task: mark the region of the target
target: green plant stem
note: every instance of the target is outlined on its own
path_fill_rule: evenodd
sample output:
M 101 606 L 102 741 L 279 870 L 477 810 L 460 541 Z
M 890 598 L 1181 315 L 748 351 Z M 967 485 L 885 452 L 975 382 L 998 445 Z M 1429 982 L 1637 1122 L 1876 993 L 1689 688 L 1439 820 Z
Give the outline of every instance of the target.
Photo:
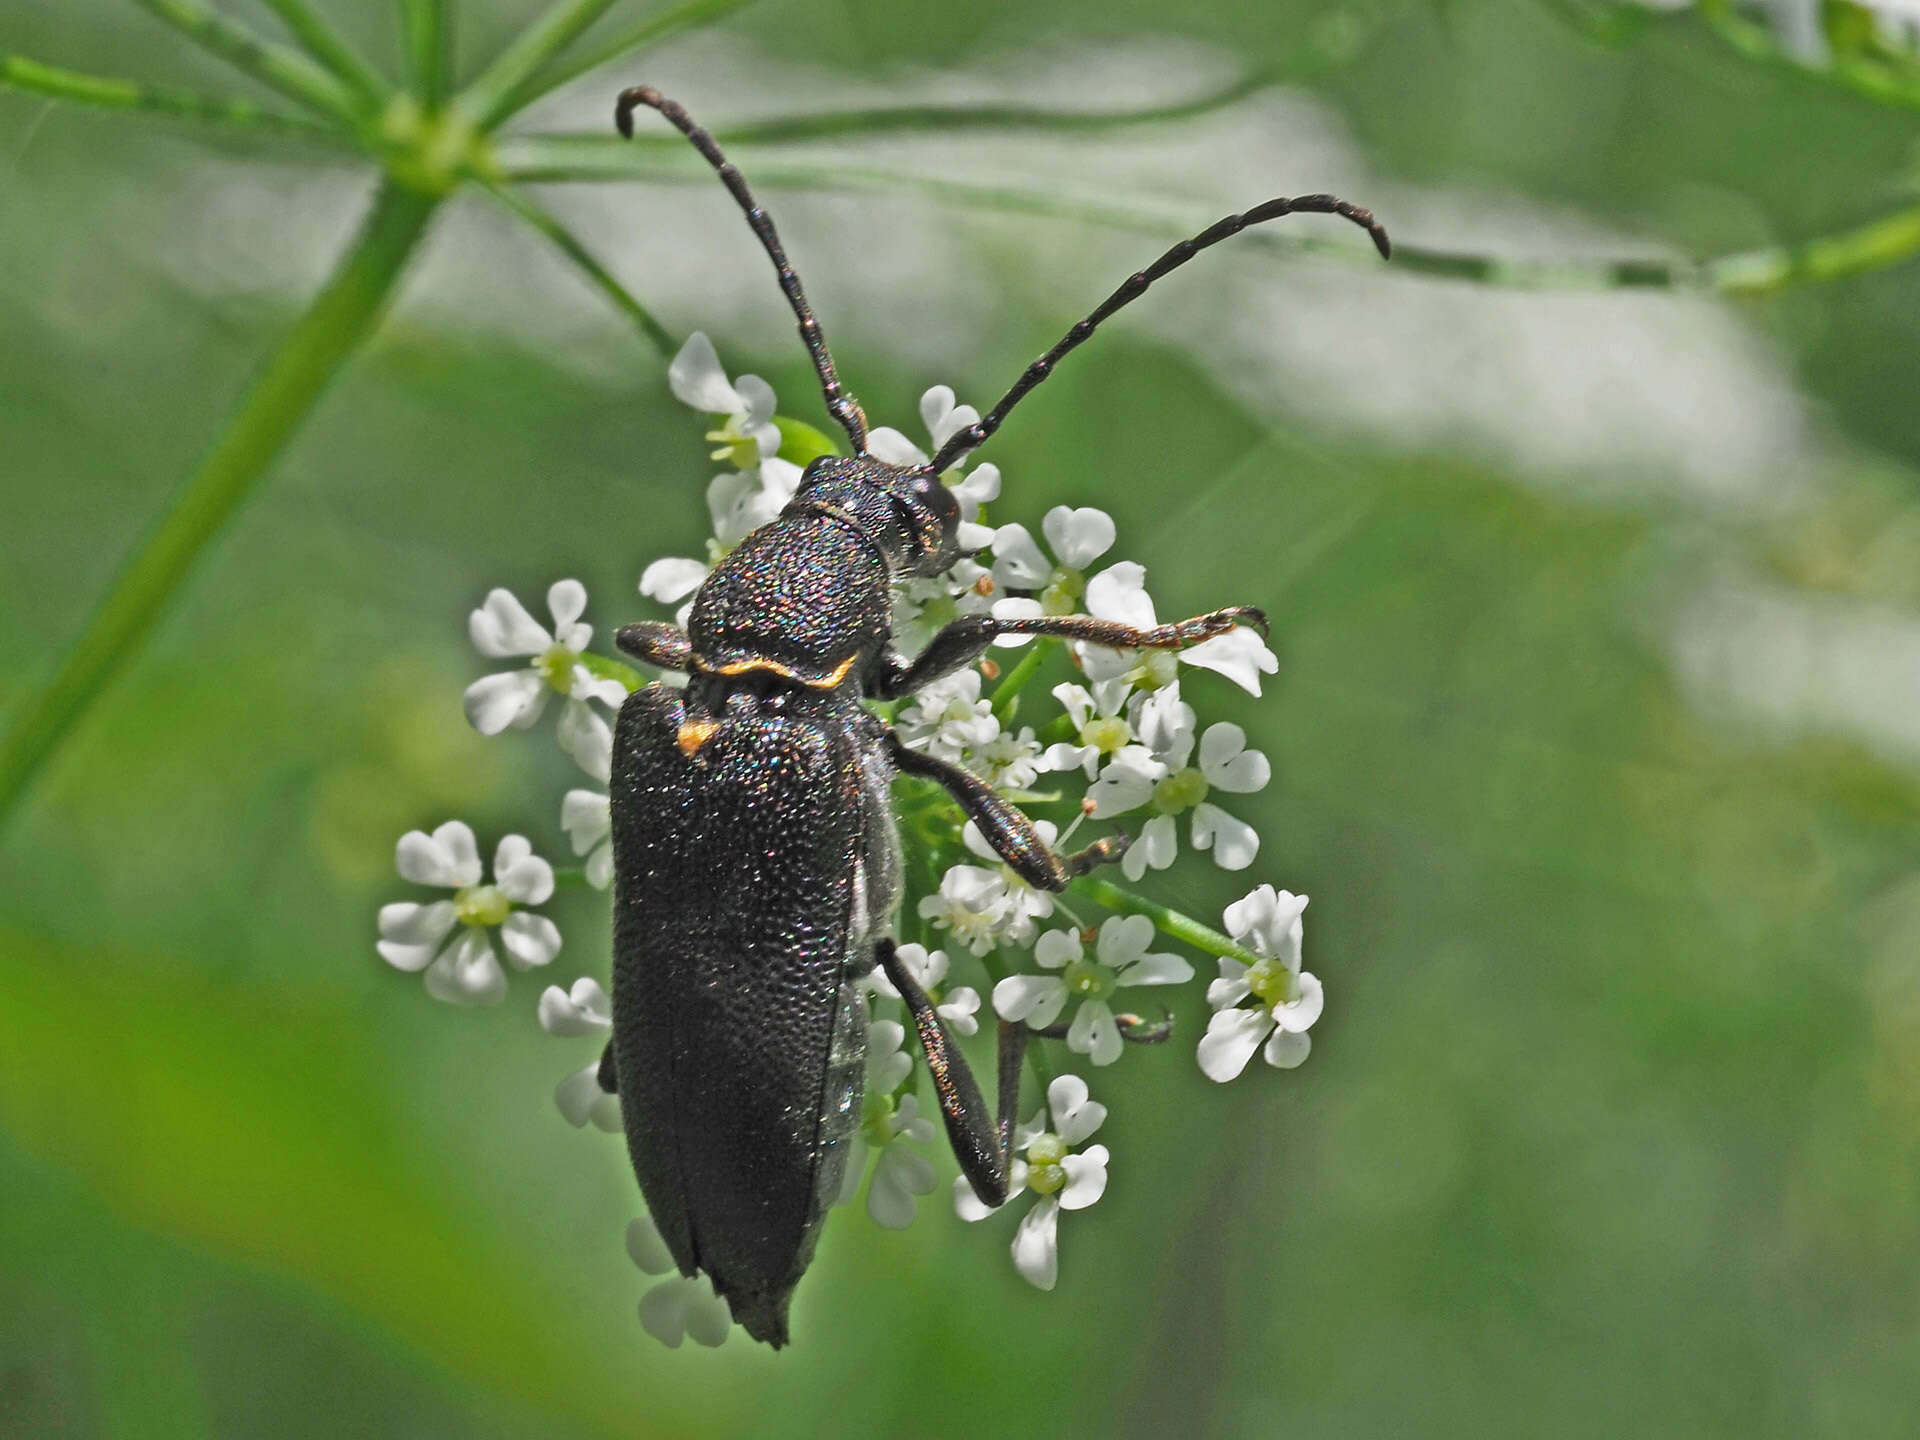
M 458 98 L 456 103 L 479 130 L 491 131 L 521 107 L 516 94 L 534 73 L 554 58 L 600 18 L 615 0 L 559 0 L 534 20 L 502 51 Z
M 1699 262 L 1648 259 L 1596 260 L 1524 260 L 1442 251 L 1396 242 L 1391 266 L 1402 271 L 1504 288 L 1552 291 L 1657 289 L 1753 298 L 1892 266 L 1920 254 L 1920 206 L 1912 206 L 1837 234 L 1791 245 L 1764 247 Z M 1184 206 L 1181 213 L 1042 190 L 974 184 L 935 176 L 768 160 L 754 164 L 755 187 L 866 192 L 911 191 L 960 208 L 1033 215 L 1165 237 L 1185 236 L 1217 217 Z M 710 174 L 655 148 L 593 136 L 544 135 L 503 141 L 499 160 L 506 175 L 526 182 L 602 181 L 618 177 L 692 183 L 710 182 Z M 1263 228 L 1249 230 L 1233 242 L 1285 255 L 1322 257 L 1370 266 L 1381 263 L 1372 248 Z
M 363 112 L 346 85 L 332 73 L 293 50 L 269 41 L 195 0 L 134 0 L 135 4 L 172 25 L 216 55 L 284 95 L 319 112 L 351 123 L 359 120 Z
M 677 343 L 661 323 L 561 222 L 522 193 L 506 185 L 489 183 L 487 187 L 492 194 L 558 247 L 609 300 L 632 321 L 663 359 L 671 361 L 678 348 Z
M 434 213 L 438 198 L 387 183 L 380 191 L 355 245 L 255 381 L 222 439 L 120 573 L 43 690 L 25 701 L 0 746 L 0 824 L 9 817 L 46 759 L 115 675 L 120 675 L 171 604 L 195 562 L 287 444 L 341 366 L 373 329 L 404 266 Z
M 67 102 L 120 111 L 147 111 L 258 132 L 297 137 L 339 147 L 353 147 L 352 137 L 345 130 L 310 117 L 272 112 L 243 99 L 207 96 L 183 90 L 149 86 L 131 81 L 79 73 L 15 56 L 0 58 L 0 88 L 11 88 Z
M 509 113 L 516 112 L 577 77 L 621 57 L 635 53 L 678 32 L 717 20 L 749 4 L 754 0 L 689 0 L 648 17 L 585 55 L 571 60 L 557 60 L 538 74 L 526 77 L 508 98 Z
M 298 43 L 313 59 L 333 72 L 353 91 L 369 110 L 378 108 L 390 87 L 387 81 L 316 11 L 304 0 L 264 0 Z
M 1881 103 L 1920 109 L 1920 67 L 1910 70 L 1842 53 L 1829 54 L 1823 63 L 1813 63 L 1784 50 L 1765 26 L 1738 15 L 1726 0 L 1704 0 L 1695 8 L 1704 21 L 1730 48 L 1748 60 L 1783 68 Z
M 1139 896 L 1099 876 L 1090 874 L 1076 879 L 1069 888 L 1110 910 L 1125 914 L 1140 915 L 1150 919 L 1162 933 L 1210 954 L 1233 959 L 1249 966 L 1257 962 L 1258 957 L 1223 933 L 1199 922 L 1179 911 Z
M 1060 643 L 1052 637 L 1039 637 L 1026 646 L 1021 659 L 1007 672 L 996 686 L 991 697 L 992 713 L 1004 727 L 1013 719 L 1021 692 Z
M 451 81 L 452 24 L 445 0 L 400 0 L 400 16 L 409 75 L 414 91 L 425 109 L 432 110 L 444 99 Z

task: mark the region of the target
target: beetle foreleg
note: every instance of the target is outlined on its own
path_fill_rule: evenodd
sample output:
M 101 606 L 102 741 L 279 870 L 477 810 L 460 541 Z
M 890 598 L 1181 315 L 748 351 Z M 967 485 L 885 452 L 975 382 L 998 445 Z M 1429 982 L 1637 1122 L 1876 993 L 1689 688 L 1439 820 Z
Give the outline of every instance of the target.
M 684 672 L 688 670 L 691 662 L 691 643 L 686 633 L 678 627 L 662 622 L 638 622 L 622 626 L 616 633 L 616 642 L 621 649 L 646 663 L 665 669 Z
M 1051 891 L 1063 891 L 1071 880 L 1099 865 L 1119 859 L 1129 842 L 1124 834 L 1106 837 L 1077 852 L 1062 856 L 1050 849 L 1029 818 L 986 783 L 964 769 L 907 747 L 890 731 L 887 737 L 893 762 L 900 771 L 935 780 L 953 796 L 992 847 L 1021 878 L 1034 887 Z
M 1165 625 L 1142 628 L 1088 616 L 997 617 L 990 615 L 964 616 L 939 631 L 910 662 L 889 649 L 879 656 L 868 682 L 868 693 L 876 699 L 890 699 L 909 694 L 973 662 L 1001 635 L 1053 636 L 1119 649 L 1176 649 L 1228 632 L 1243 623 L 1265 634 L 1268 627 L 1264 613 L 1255 607 L 1230 607 Z
M 1138 1044 L 1157 1044 L 1165 1042 L 1171 1035 L 1174 1028 L 1172 1016 L 1163 1010 L 1162 1019 L 1151 1022 L 1136 1014 L 1115 1014 L 1113 1018 L 1123 1041 Z M 1060 1022 L 1046 1027 L 1028 1027 L 1030 1034 L 1052 1039 L 1066 1039 L 1070 1029 L 1068 1022 Z

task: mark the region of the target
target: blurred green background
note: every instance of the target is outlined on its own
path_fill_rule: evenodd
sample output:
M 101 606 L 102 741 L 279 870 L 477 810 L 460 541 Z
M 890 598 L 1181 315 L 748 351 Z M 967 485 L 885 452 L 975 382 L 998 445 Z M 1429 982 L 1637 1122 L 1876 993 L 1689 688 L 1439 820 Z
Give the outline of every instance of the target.
M 1193 1066 L 1199 994 L 1179 1014 L 1188 1040 L 1106 1071 L 1113 1187 L 1064 1228 L 1060 1290 L 1032 1292 L 1007 1264 L 1008 1225 L 961 1227 L 938 1196 L 902 1235 L 841 1212 L 796 1303 L 794 1347 L 664 1351 L 639 1330 L 621 1230 L 639 1205 L 617 1141 L 563 1125 L 550 1086 L 589 1057 L 539 1034 L 525 977 L 497 1011 L 449 1012 L 373 954 L 397 834 L 456 815 L 563 850 L 551 802 L 567 772 L 548 744 L 484 744 L 460 722 L 465 612 L 496 582 L 531 597 L 563 573 L 586 580 L 602 627 L 652 612 L 631 589 L 646 559 L 695 552 L 705 531 L 700 426 L 667 395 L 661 361 L 554 255 L 472 194 L 440 214 L 392 313 L 0 836 L 0 1430 L 8 1436 L 669 1436 L 685 1434 L 1911 1435 L 1920 1401 L 1920 266 L 1748 300 L 1599 289 L 1530 293 L 1227 247 L 1064 367 L 996 443 L 1010 520 L 1065 502 L 1108 506 L 1168 615 L 1235 601 L 1268 607 L 1283 668 L 1261 702 L 1208 693 L 1276 762 L 1252 873 L 1185 870 L 1203 917 L 1262 878 L 1312 894 L 1306 961 L 1330 996 L 1309 1065 L 1214 1088 Z M 1840 232 L 1912 203 L 1914 115 L 1744 57 L 1685 18 L 1606 45 L 1553 6 L 766 1 L 547 101 L 529 124 L 598 129 L 615 88 L 644 78 L 719 121 L 920 95 L 1106 109 L 1194 94 L 1248 66 L 1273 65 L 1283 87 L 1182 125 L 853 138 L 806 155 L 1219 214 L 1270 194 L 1330 188 L 1374 207 L 1402 243 L 1509 257 L 1715 255 Z M 0 96 L 0 724 L 44 681 L 357 226 L 370 176 L 322 151 Z M 767 190 L 868 412 L 911 431 L 920 389 L 943 380 L 981 401 L 1157 245 L 1145 236 L 890 195 Z M 770 275 L 714 184 L 554 190 L 550 196 L 678 335 L 699 327 L 809 419 L 818 407 Z M 0 15 L 0 53 L 230 92 L 238 83 L 133 6 L 13 0 Z M 555 907 L 568 940 L 553 978 L 604 972 L 604 901 L 575 892 Z M 493 53 L 531 7 L 496 0 L 460 7 L 463 66 Z M 383 64 L 395 49 L 385 0 L 325 4 Z

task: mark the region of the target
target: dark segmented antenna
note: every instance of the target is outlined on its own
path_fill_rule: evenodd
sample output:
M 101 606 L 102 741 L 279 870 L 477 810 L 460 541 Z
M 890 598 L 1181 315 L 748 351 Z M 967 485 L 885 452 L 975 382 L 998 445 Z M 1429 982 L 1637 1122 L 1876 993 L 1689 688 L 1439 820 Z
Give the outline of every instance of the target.
M 615 114 L 617 128 L 623 137 L 633 137 L 633 110 L 644 105 L 659 112 L 684 135 L 715 170 L 736 201 L 774 265 L 782 289 L 798 321 L 799 330 L 821 382 L 827 410 L 846 433 L 856 455 L 867 455 L 867 420 L 857 401 L 843 388 L 823 334 L 794 269 L 786 255 L 770 216 L 758 203 L 738 170 L 726 157 L 708 131 L 696 124 L 682 106 L 648 86 L 629 88 L 618 97 Z
M 1102 322 L 1145 292 L 1150 285 L 1212 246 L 1254 225 L 1294 213 L 1338 214 L 1367 230 L 1382 257 L 1390 259 L 1391 247 L 1386 232 L 1369 211 L 1331 195 L 1317 194 L 1293 198 L 1277 197 L 1240 214 L 1228 216 L 1198 234 L 1173 246 L 1147 268 L 1134 274 L 1042 356 L 1031 364 L 1008 392 L 981 420 L 952 434 L 925 468 L 936 474 L 944 472 L 964 454 L 982 444 L 996 432 L 1014 406 L 1050 373 L 1059 360 L 1086 340 Z

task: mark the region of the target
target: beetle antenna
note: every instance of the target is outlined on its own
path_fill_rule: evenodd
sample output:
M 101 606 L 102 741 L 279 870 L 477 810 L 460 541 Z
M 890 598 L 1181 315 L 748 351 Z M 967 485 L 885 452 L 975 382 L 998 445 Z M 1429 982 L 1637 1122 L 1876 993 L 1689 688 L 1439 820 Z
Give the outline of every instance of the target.
M 867 421 L 859 403 L 843 388 L 822 331 L 803 290 L 798 275 L 786 255 L 770 215 L 758 203 L 737 168 L 725 156 L 709 132 L 698 125 L 681 105 L 647 86 L 630 88 L 619 95 L 614 116 L 621 136 L 633 138 L 633 111 L 642 105 L 656 110 L 679 130 L 714 169 L 736 201 L 775 267 L 778 280 L 798 321 L 799 330 L 819 377 L 828 412 L 846 433 L 856 455 L 867 455 Z
M 1143 294 L 1156 281 L 1188 262 L 1202 251 L 1254 225 L 1295 213 L 1335 214 L 1367 230 L 1382 258 L 1390 258 L 1391 248 L 1387 233 L 1370 211 L 1325 193 L 1298 197 L 1272 199 L 1245 212 L 1227 216 L 1205 230 L 1171 247 L 1147 268 L 1129 277 L 1105 301 L 1072 327 L 1052 348 L 1030 365 L 1015 384 L 982 419 L 951 434 L 926 468 L 936 474 L 944 472 L 967 452 L 980 446 L 998 430 L 1013 406 L 1050 374 L 1059 360 L 1090 337 L 1099 324 Z

